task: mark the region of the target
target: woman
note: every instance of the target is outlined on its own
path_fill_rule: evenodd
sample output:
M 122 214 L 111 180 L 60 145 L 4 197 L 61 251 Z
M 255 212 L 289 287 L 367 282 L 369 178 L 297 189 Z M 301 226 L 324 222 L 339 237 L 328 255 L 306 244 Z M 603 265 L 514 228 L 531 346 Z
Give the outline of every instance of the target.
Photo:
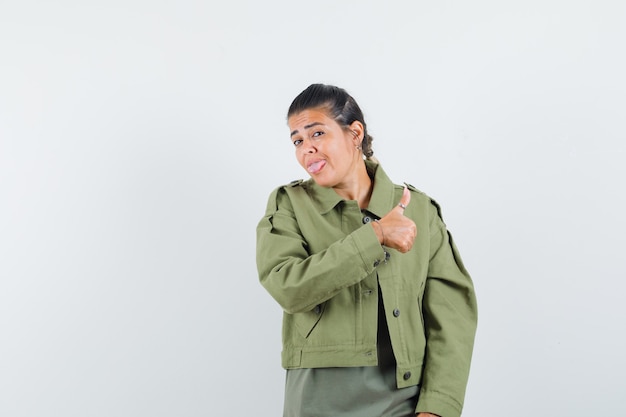
M 279 187 L 270 195 L 266 211 L 257 228 L 257 264 L 261 283 L 284 309 L 282 365 L 287 369 L 284 417 L 303 417 L 460 416 L 468 375 L 476 325 L 476 304 L 472 281 L 442 220 L 438 204 L 413 187 L 394 185 L 372 157 L 371 141 L 361 109 L 345 89 L 314 83 L 295 98 L 288 111 L 288 125 L 297 160 L 312 178 Z

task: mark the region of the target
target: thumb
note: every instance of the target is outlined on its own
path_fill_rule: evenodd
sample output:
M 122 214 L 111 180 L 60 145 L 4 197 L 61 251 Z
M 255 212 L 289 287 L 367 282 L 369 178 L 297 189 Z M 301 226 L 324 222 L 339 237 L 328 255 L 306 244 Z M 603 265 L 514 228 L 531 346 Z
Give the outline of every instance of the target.
M 409 189 L 405 186 L 403 192 L 403 194 L 398 205 L 403 211 L 410 202 L 411 196 Z

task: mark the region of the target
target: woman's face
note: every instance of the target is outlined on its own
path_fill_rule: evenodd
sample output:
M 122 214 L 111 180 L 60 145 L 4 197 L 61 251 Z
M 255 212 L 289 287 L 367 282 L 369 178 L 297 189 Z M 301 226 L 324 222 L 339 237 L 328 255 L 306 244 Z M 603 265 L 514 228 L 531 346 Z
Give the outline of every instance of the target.
M 353 181 L 356 175 L 358 163 L 362 163 L 361 151 L 355 148 L 361 141 L 356 138 L 361 136 L 363 126 L 358 122 L 354 122 L 349 129 L 344 129 L 322 109 L 312 109 L 303 111 L 290 117 L 287 122 L 291 133 L 291 140 L 295 147 L 296 157 L 300 164 L 320 186 L 336 188 L 340 188 L 344 185 Z

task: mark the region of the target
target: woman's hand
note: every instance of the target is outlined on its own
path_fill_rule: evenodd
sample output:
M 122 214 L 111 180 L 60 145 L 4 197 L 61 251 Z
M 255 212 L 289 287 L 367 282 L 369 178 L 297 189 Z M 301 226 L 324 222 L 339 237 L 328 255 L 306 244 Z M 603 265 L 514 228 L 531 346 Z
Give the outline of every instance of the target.
M 417 416 L 415 417 L 441 417 L 439 416 L 434 414 L 428 413 L 420 413 L 415 415 Z
M 410 219 L 404 216 L 404 210 L 410 202 L 410 191 L 405 187 L 399 204 L 387 214 L 378 221 L 373 223 L 373 226 L 381 244 L 390 248 L 395 249 L 402 253 L 406 253 L 412 248 L 417 232 L 415 223 Z

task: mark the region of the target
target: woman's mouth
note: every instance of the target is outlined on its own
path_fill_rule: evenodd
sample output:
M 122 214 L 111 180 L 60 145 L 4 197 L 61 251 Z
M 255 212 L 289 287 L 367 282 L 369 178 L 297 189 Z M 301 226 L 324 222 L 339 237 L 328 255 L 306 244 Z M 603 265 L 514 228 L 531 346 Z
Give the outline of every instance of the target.
M 307 171 L 311 174 L 316 174 L 320 172 L 324 167 L 326 165 L 326 161 L 324 160 L 316 160 L 318 161 L 314 161 L 307 166 Z

